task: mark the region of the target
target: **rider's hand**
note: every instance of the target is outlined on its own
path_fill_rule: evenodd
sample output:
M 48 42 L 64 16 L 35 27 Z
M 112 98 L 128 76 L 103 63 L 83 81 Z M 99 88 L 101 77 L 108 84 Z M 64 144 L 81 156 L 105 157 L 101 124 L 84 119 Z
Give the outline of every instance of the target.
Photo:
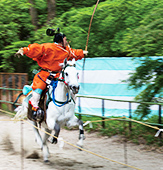
M 83 54 L 86 55 L 88 54 L 88 51 L 83 51 Z
M 24 54 L 23 48 L 20 48 L 16 54 L 15 52 L 15 56 L 18 56 L 19 59 L 20 55 L 23 56 L 24 55 L 23 52 Z

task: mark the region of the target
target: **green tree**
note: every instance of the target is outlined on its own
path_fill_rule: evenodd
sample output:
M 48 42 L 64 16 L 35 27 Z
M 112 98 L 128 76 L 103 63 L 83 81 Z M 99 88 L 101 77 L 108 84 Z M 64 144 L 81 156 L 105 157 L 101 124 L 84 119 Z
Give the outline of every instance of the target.
M 69 1 L 65 0 L 56 0 L 57 6 L 56 5 L 56 10 L 57 16 L 59 16 L 68 11 L 73 7 L 77 9 L 80 8 L 90 7 L 94 5 L 95 3 L 96 5 L 96 0 L 84 0 L 86 1 L 80 0 L 67 0 Z M 100 2 L 106 1 L 104 0 L 100 0 Z
M 155 102 L 159 101 L 156 99 L 162 99 L 163 97 L 163 58 L 159 57 L 161 58 L 157 57 L 156 59 L 151 59 L 151 57 L 144 57 L 143 59 L 141 58 L 139 62 L 141 63 L 140 66 L 137 67 L 134 73 L 131 73 L 131 74 L 128 80 L 126 80 L 130 88 L 137 89 L 143 89 L 140 94 L 139 94 L 135 97 L 136 101 L 141 102 Z M 142 118 L 146 116 L 150 113 L 150 105 L 144 104 L 139 104 L 136 111 L 136 114 L 140 115 Z M 137 57 L 135 60 L 139 60 Z
M 131 56 L 137 57 L 142 56 L 162 56 L 163 54 L 163 31 L 162 33 L 163 27 L 163 18 L 162 20 L 163 12 L 163 6 L 162 4 L 162 8 L 156 8 L 150 12 L 148 16 L 147 16 L 140 22 L 140 26 L 132 30 L 131 28 L 128 28 L 128 33 L 126 33 L 123 39 L 120 43 L 121 43 L 122 50 L 126 52 L 127 50 L 128 54 L 126 55 Z
M 17 0 L 13 1 L 12 0 L 4 1 L 6 0 L 1 0 L 0 7 L 0 11 L 1 15 L 0 20 L 0 50 L 1 50 L 0 54 L 1 60 L 1 64 L 0 69 L 7 72 L 12 72 L 16 70 L 13 66 L 18 61 L 14 60 L 13 54 L 17 51 L 14 51 L 16 46 L 14 46 L 15 42 L 24 41 L 32 39 L 34 27 L 31 23 L 31 21 L 29 11 L 30 5 L 26 0 L 22 1 Z M 13 47 L 10 47 L 11 43 Z M 21 43 L 22 42 L 18 43 L 21 44 Z
M 162 33 L 163 27 L 163 18 L 162 20 L 163 13 L 162 4 L 150 11 L 149 15 L 144 18 L 140 23 L 141 25 L 138 27 L 132 30 L 133 29 L 128 29 L 128 33 L 125 34 L 124 38 L 121 42 L 121 46 L 123 50 L 128 52 L 127 56 L 134 56 L 136 60 L 137 59 L 139 59 L 135 57 L 144 56 L 163 56 L 163 31 Z M 126 81 L 129 83 L 129 87 L 131 87 L 135 89 L 138 89 L 143 87 L 145 88 L 135 99 L 140 102 L 149 102 L 153 101 L 157 98 L 162 98 L 163 96 L 163 59 L 157 59 L 153 60 L 148 57 L 147 57 L 142 60 L 139 60 L 143 63 L 138 67 L 136 68 L 136 72 L 131 74 L 131 77 Z M 148 105 L 140 104 L 137 109 L 136 112 L 137 114 L 142 116 L 143 117 L 149 114 L 150 112 L 150 106 Z
M 18 59 L 14 57 L 14 55 L 18 49 L 24 45 L 26 46 L 31 43 L 34 42 L 34 31 L 37 25 L 36 23 L 32 24 L 32 18 L 37 18 L 37 16 L 35 16 L 31 17 L 30 12 L 31 7 L 38 5 L 38 0 L 35 0 L 35 5 L 33 4 L 31 5 L 28 0 L 23 0 L 21 1 L 17 0 L 13 1 L 9 0 L 1 0 L 0 7 L 1 18 L 0 19 L 0 55 L 1 61 L 0 70 L 1 70 L 5 72 L 21 72 L 25 71 L 29 72 L 32 65 L 30 59 L 24 59 L 24 64 L 22 59 L 18 60 Z M 39 0 L 39 2 L 45 2 L 39 7 L 38 11 L 39 15 L 41 10 L 42 12 L 45 7 L 46 9 L 46 4 L 45 0 Z M 39 19 L 41 20 L 38 20 L 38 25 L 43 21 L 43 19 Z M 27 66 L 28 69 L 24 69 L 25 67 L 23 66 Z M 44 20 L 45 24 L 46 20 Z M 29 1 L 32 2 L 34 1 Z
M 96 57 L 103 56 L 107 57 L 112 56 L 124 56 L 128 55 L 128 49 L 124 50 L 121 42 L 125 38 L 127 33 L 129 29 L 133 30 L 137 28 L 142 24 L 141 22 L 144 18 L 149 16 L 150 11 L 161 5 L 159 0 L 144 0 L 140 1 L 138 0 L 134 1 L 130 0 L 117 0 L 115 1 L 107 0 L 104 2 L 100 2 L 97 8 L 92 24 L 89 42 L 89 57 Z M 58 20 L 58 18 L 51 21 L 51 25 L 54 27 L 61 27 L 63 30 L 71 40 L 71 45 L 76 48 L 82 48 L 85 46 L 87 35 L 90 20 L 95 6 L 84 8 L 71 8 L 71 10 L 62 14 Z

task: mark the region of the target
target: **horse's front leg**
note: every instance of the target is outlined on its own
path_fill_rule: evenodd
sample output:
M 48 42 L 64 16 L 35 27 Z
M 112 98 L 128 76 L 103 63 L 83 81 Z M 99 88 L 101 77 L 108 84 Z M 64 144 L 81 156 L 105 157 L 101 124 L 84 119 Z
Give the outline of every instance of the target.
M 51 130 L 50 130 L 47 128 L 45 128 L 45 131 L 48 132 L 44 134 L 43 141 L 43 147 L 42 148 L 43 152 L 44 162 L 48 162 L 49 152 L 49 150 L 47 144 L 47 139 L 49 138 L 49 134 L 51 134 Z M 47 133 L 48 133 L 48 134 L 47 135 Z
M 77 126 L 78 124 L 79 128 L 79 141 L 77 142 L 77 146 L 82 147 L 83 147 L 84 143 L 83 145 L 84 142 L 83 142 L 85 138 L 84 133 L 83 122 L 80 120 L 75 116 L 67 122 L 67 126 L 69 127 L 73 126 Z
M 52 143 L 56 144 L 58 140 L 57 139 L 59 135 L 60 131 L 60 125 L 56 123 L 54 128 L 55 132 L 54 136 L 56 136 L 52 138 Z M 56 138 L 55 139 L 55 137 L 56 137 Z
M 83 141 L 85 138 L 84 134 L 83 121 L 78 119 L 77 121 L 79 125 L 79 142 L 78 140 L 77 144 L 79 147 L 83 147 Z

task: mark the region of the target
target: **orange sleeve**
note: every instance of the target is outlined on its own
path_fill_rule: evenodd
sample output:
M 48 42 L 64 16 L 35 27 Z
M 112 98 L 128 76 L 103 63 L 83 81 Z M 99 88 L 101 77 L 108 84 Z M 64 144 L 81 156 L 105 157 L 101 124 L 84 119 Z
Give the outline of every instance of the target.
M 68 58 L 69 59 L 73 59 L 74 57 L 76 61 L 82 59 L 84 57 L 83 50 L 81 49 L 70 49 L 70 54 Z
M 31 44 L 27 47 L 24 47 L 23 50 L 25 55 L 31 58 L 36 58 L 40 57 L 43 53 L 44 48 L 42 47 L 44 46 L 36 43 L 33 44 Z

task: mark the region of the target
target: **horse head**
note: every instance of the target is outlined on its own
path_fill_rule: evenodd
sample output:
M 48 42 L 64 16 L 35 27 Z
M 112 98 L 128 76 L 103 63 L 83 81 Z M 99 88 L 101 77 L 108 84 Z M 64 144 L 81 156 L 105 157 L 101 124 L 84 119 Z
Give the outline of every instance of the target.
M 79 84 L 78 80 L 79 78 L 78 73 L 75 66 L 76 66 L 75 61 L 75 59 L 74 59 L 71 61 L 67 61 L 67 58 L 66 60 L 65 58 L 64 63 L 61 64 L 62 68 L 62 76 L 66 85 L 72 90 L 73 94 L 77 94 L 79 90 Z

